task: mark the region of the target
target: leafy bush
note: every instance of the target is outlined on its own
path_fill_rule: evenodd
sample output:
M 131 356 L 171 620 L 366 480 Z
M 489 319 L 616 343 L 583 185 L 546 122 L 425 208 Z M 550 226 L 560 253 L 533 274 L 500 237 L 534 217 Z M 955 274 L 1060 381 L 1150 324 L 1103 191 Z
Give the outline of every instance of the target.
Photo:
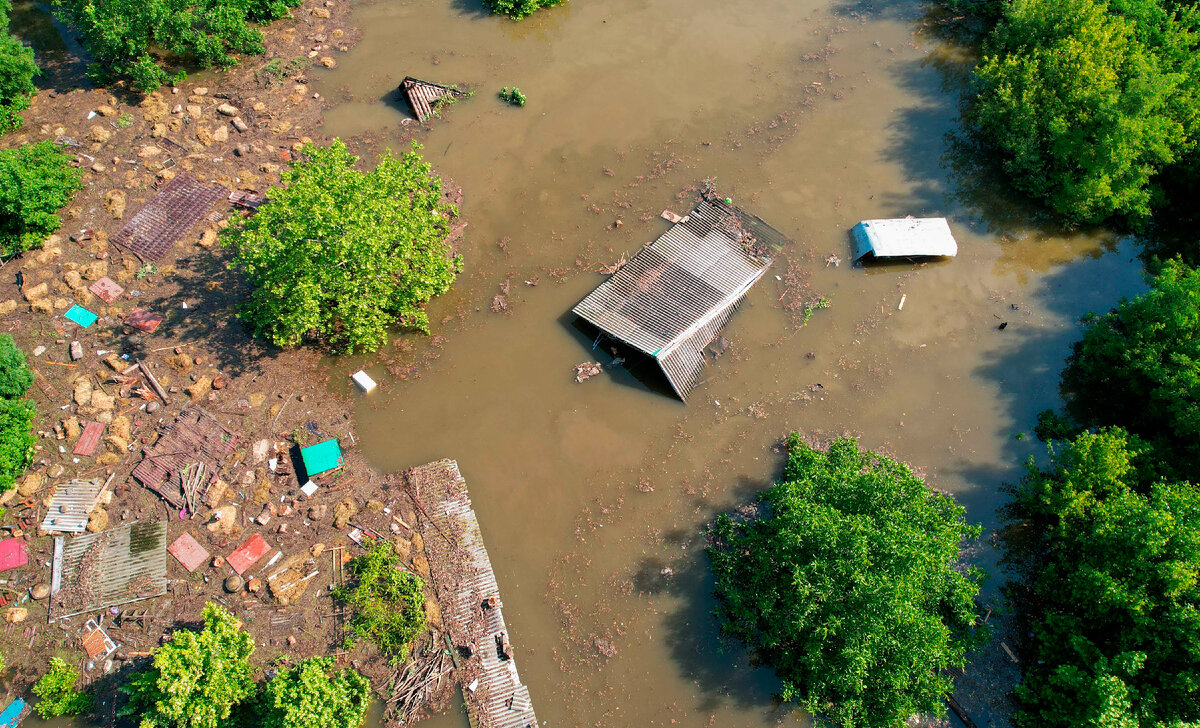
M 81 188 L 80 171 L 70 166 L 72 157 L 49 140 L 0 150 L 0 257 L 39 246 L 44 238 L 59 229 L 60 219 L 56 213 L 70 202 L 76 190 Z
M 58 657 L 51 657 L 49 663 L 49 671 L 33 686 L 32 691 L 39 699 L 36 709 L 42 719 L 66 715 L 78 715 L 91 711 L 93 704 L 92 696 L 76 689 L 76 685 L 79 679 L 79 671 Z
M 1148 217 L 1158 189 L 1156 174 L 1195 148 L 1200 127 L 1200 16 L 1194 7 L 1152 0 L 1016 0 L 1006 5 L 1006 14 L 984 45 L 984 57 L 975 71 L 978 93 L 968 117 L 981 136 L 998 151 L 1014 187 L 1042 201 L 1069 222 L 1099 223 L 1115 216 L 1138 224 Z
M 371 696 L 369 681 L 352 668 L 334 672 L 332 658 L 318 657 L 307 659 L 277 675 L 265 685 L 263 698 L 265 711 L 261 723 L 262 728 L 359 728 L 364 723 Z
M 1019 728 L 1073 728 L 1080 725 L 1125 728 L 1195 725 L 1200 718 L 1200 648 L 1196 616 L 1200 605 L 1200 491 L 1188 483 L 1146 479 L 1138 470 L 1142 458 L 1122 430 L 1113 429 L 1081 434 L 1051 453 L 1050 466 L 1042 470 L 1031 464 L 1006 511 L 1009 557 L 1018 576 L 1010 592 L 1030 623 L 1032 634 L 1021 662 L 1023 675 L 1017 694 L 1020 709 L 1015 722 Z
M 522 107 L 526 105 L 527 98 L 517 87 L 503 87 L 499 95 L 501 99 L 515 106 Z
M 947 670 L 964 666 L 966 652 L 981 641 L 974 602 L 981 576 L 976 570 L 959 568 L 961 542 L 978 537 L 980 529 L 964 522 L 964 509 L 946 496 L 931 490 L 901 462 L 859 449 L 854 438 L 837 439 L 825 453 L 809 447 L 792 434 L 783 480 L 762 493 L 759 516 L 737 521 L 724 514 L 717 519 L 708 552 L 713 566 L 723 634 L 738 638 L 774 668 L 783 685 L 782 696 L 839 726 L 897 728 L 915 713 L 944 713 L 942 696 L 952 688 Z
M 1089 317 L 1081 340 L 1076 344 L 1062 376 L 1062 388 L 1069 414 L 1086 427 L 1118 425 L 1155 445 L 1160 458 L 1177 466 L 1180 473 L 1195 473 L 1194 464 L 1200 456 L 1200 273 L 1175 262 L 1168 262 L 1151 283 L 1151 290 L 1131 300 L 1122 300 L 1115 309 L 1103 315 Z
M 258 54 L 264 51 L 262 33 L 250 23 L 265 23 L 285 16 L 289 8 L 299 4 L 297 0 L 99 0 L 54 0 L 54 8 L 59 17 L 78 31 L 96 61 L 90 70 L 95 78 L 104 81 L 127 77 L 137 90 L 150 91 L 168 82 L 181 79 L 187 70 L 214 67 L 224 68 L 236 64 L 235 54 Z
M 506 15 L 515 20 L 520 20 L 532 14 L 542 8 L 554 6 L 559 4 L 564 0 L 483 0 L 485 6 L 494 14 Z
M 0 398 L 8 399 L 22 396 L 33 382 L 34 375 L 27 365 L 24 353 L 16 344 L 11 334 L 5 333 L 0 333 Z
M 381 652 L 396 662 L 406 659 L 412 642 L 425 631 L 426 621 L 422 580 L 405 569 L 401 558 L 390 541 L 376 540 L 371 542 L 366 552 L 350 561 L 347 566 L 353 582 L 334 591 L 334 598 L 354 608 L 350 625 L 352 636 L 357 639 L 369 639 L 377 645 Z
M 254 650 L 254 641 L 232 614 L 220 607 L 210 603 L 203 608 L 203 628 L 198 632 L 179 630 L 155 652 L 151 668 L 133 675 L 120 690 L 130 698 L 119 714 L 139 719 L 141 728 L 218 728 L 227 722 L 234 706 L 254 694 L 253 672 L 248 661 Z
M 0 493 L 12 488 L 16 480 L 32 462 L 36 439 L 33 433 L 33 428 L 36 417 L 36 410 L 30 401 L 18 399 L 0 399 Z
M 32 50 L 9 33 L 9 17 L 12 7 L 10 0 L 0 0 L 0 135 L 19 127 L 22 121 L 18 114 L 29 106 L 30 99 L 36 90 L 31 80 L 38 72 Z
M 451 257 L 445 241 L 455 209 L 442 200 L 441 183 L 417 152 L 418 146 L 398 159 L 385 151 L 374 170 L 362 173 L 354 168 L 357 158 L 337 139 L 328 147 L 304 146 L 304 158 L 282 173 L 283 186 L 270 191 L 270 202 L 225 235 L 234 252 L 232 266 L 246 273 L 254 289 L 241 315 L 255 332 L 277 346 L 293 347 L 308 339 L 322 341 L 336 352 L 375 351 L 387 343 L 389 327 L 397 322 L 423 330 L 429 329 L 424 304 L 450 287 L 460 266 L 460 259 Z

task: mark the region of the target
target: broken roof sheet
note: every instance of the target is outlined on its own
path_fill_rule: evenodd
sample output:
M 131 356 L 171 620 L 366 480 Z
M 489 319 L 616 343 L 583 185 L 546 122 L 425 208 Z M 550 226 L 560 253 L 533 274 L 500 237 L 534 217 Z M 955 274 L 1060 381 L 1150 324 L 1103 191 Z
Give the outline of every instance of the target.
M 157 261 L 164 257 L 177 240 L 205 216 L 214 204 L 227 198 L 229 189 L 214 183 L 203 183 L 186 174 L 179 174 L 144 206 L 113 236 L 112 241 L 133 251 L 140 258 L 147 261 Z
M 854 241 L 854 260 L 858 261 L 869 255 L 879 258 L 898 257 L 921 257 L 956 256 L 957 245 L 945 218 L 915 218 L 863 220 L 851 230 Z
M 237 574 L 242 575 L 267 553 L 272 549 L 265 541 L 261 535 L 256 533 L 249 538 L 227 557 L 227 562 Z
M 45 516 L 40 529 L 50 532 L 58 532 L 81 533 L 85 530 L 91 514 L 102 495 L 104 487 L 99 479 L 85 480 L 75 480 L 57 485 L 51 499 Z
M 784 243 L 787 238 L 758 218 L 716 199 L 702 200 L 690 213 L 618 270 L 573 309 L 575 313 L 607 333 L 656 359 L 679 397 L 685 400 L 704 364 L 702 349 L 718 334 L 752 285 L 762 276 L 773 260 L 766 254 Z
M 0 572 L 23 566 L 27 563 L 27 554 L 25 549 L 26 545 L 22 539 L 14 538 L 10 538 L 0 541 Z
M 162 521 L 139 522 L 97 533 L 80 535 L 67 539 L 61 536 L 55 538 L 51 585 L 50 616 L 52 620 L 163 595 L 167 590 L 166 567 L 166 523 Z
M 189 572 L 193 572 L 209 558 L 210 554 L 189 532 L 185 531 L 167 548 L 168 552 L 184 566 Z
M 93 455 L 100 441 L 102 435 L 106 426 L 102 423 L 93 421 L 89 421 L 85 425 L 77 442 L 71 454 L 88 457 Z
M 71 307 L 64 315 L 69 320 L 79 325 L 84 328 L 88 328 L 96 322 L 98 315 L 76 304 Z
M 145 453 L 145 458 L 132 470 L 132 475 L 144 486 L 157 493 L 173 506 L 183 508 L 187 503 L 180 471 L 193 463 L 204 463 L 205 477 L 196 496 L 197 500 L 202 499 L 207 489 L 216 479 L 225 460 L 237 444 L 238 435 L 223 426 L 211 415 L 199 407 L 187 407 L 165 430 L 160 438 Z
M 446 97 L 461 97 L 467 95 L 462 90 L 447 86 L 424 81 L 407 76 L 400 84 L 400 90 L 408 102 L 419 122 L 423 122 L 430 117 L 436 114 L 436 102 L 440 99 Z

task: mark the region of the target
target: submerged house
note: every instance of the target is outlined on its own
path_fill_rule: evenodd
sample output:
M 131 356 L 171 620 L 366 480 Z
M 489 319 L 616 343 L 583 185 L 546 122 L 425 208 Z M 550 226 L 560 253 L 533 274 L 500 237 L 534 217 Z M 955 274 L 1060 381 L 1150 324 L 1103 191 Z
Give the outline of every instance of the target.
M 896 258 L 954 257 L 957 253 L 957 244 L 945 218 L 910 218 L 863 220 L 852 229 L 854 248 L 853 254 L 855 262 L 874 259 Z
M 418 121 L 422 123 L 432 116 L 436 115 L 439 105 L 467 96 L 465 92 L 457 88 L 425 81 L 408 76 L 403 79 L 398 89 L 408 103 Z
M 695 384 L 704 365 L 703 349 L 716 338 L 753 284 L 759 280 L 773 261 L 769 253 L 783 244 L 787 238 L 760 219 L 718 199 L 705 199 L 657 240 L 645 248 L 573 308 L 574 313 L 607 334 L 656 360 L 675 393 L 684 401 Z

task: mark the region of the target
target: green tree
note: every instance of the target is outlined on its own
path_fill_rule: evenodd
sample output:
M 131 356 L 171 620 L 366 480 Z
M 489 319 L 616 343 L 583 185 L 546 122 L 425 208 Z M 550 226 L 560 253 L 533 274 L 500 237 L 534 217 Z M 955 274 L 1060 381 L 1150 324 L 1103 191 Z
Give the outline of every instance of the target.
M 130 698 L 119 714 L 140 719 L 140 728 L 218 728 L 227 722 L 235 706 L 254 694 L 255 688 L 249 658 L 254 650 L 254 641 L 232 614 L 220 607 L 210 603 L 203 608 L 203 628 L 199 631 L 181 630 L 174 633 L 169 641 L 156 650 L 151 668 L 133 675 L 120 690 Z
M 278 674 L 265 685 L 264 696 L 265 713 L 262 719 L 262 728 L 360 728 L 364 722 L 370 701 L 370 682 L 352 668 L 334 671 L 332 658 L 317 657 L 308 659 Z
M 61 224 L 57 212 L 70 202 L 75 192 L 81 188 L 80 171 L 70 165 L 72 157 L 49 140 L 0 150 L 0 257 L 40 246 L 44 238 L 57 230 Z
M 1137 297 L 1121 301 L 1115 309 L 1103 315 L 1085 318 L 1087 325 L 1064 369 L 1061 386 L 1069 414 L 1085 427 L 1120 426 L 1157 447 L 1158 456 L 1182 473 L 1192 473 L 1200 453 L 1200 272 L 1170 261 L 1151 282 L 1151 290 Z
M 387 343 L 388 327 L 397 323 L 428 331 L 424 303 L 449 289 L 461 264 L 445 243 L 454 209 L 442 199 L 441 183 L 417 152 L 418 147 L 398 158 L 385 151 L 374 170 L 365 173 L 355 169 L 356 158 L 339 139 L 328 147 L 304 146 L 304 159 L 282 173 L 283 186 L 272 190 L 269 201 L 237 228 L 230 229 L 226 242 L 234 248 L 233 266 L 247 275 L 254 289 L 241 315 L 254 331 L 279 347 L 293 347 L 308 339 L 321 341 L 337 352 L 375 351 Z
M 351 582 L 334 590 L 334 598 L 354 608 L 349 630 L 355 639 L 368 639 L 375 643 L 383 654 L 395 661 L 406 659 L 412 642 L 425 631 L 426 615 L 424 603 L 423 582 L 419 577 L 405 569 L 403 561 L 392 543 L 386 540 L 373 540 L 365 553 L 352 559 L 348 564 Z
M 264 51 L 262 33 L 250 23 L 264 23 L 283 17 L 299 0 L 54 0 L 53 6 L 59 18 L 77 30 L 96 61 L 91 68 L 92 75 L 102 81 L 128 77 L 137 90 L 150 91 L 170 81 L 182 78 L 186 70 L 213 67 L 225 68 L 237 64 L 236 54 L 258 54 Z
M 1031 463 L 1005 511 L 1008 556 L 1016 577 L 1009 590 L 1031 626 L 1032 636 L 1026 647 L 1016 723 L 1020 728 L 1073 728 L 1080 725 L 1102 728 L 1180 728 L 1200 721 L 1200 539 L 1200 490 L 1185 482 L 1149 481 L 1136 470 L 1142 455 L 1122 430 L 1115 428 L 1081 435 L 1057 448 L 1050 447 L 1050 465 L 1042 470 Z
M 11 0 L 0 0 L 0 135 L 21 126 L 22 121 L 18 113 L 29 107 L 30 99 L 36 90 L 32 80 L 38 71 L 32 50 L 26 46 L 18 39 L 9 33 L 9 17 L 12 9 Z
M 16 480 L 32 462 L 36 440 L 32 430 L 36 419 L 36 410 L 30 401 L 19 399 L 0 399 L 0 492 L 6 491 L 13 487 Z
M 1004 17 L 985 44 L 983 59 L 975 70 L 978 91 L 967 118 L 981 135 L 1000 155 L 1014 187 L 1042 201 L 1069 222 L 1096 223 L 1115 217 L 1138 223 L 1149 216 L 1156 193 L 1156 174 L 1195 148 L 1200 119 L 1200 38 L 1196 7 L 1141 0 L 1012 0 Z
M 941 696 L 952 688 L 947 670 L 964 666 L 966 652 L 982 641 L 974 603 L 981 576 L 975 569 L 960 567 L 961 543 L 979 537 L 979 527 L 966 524 L 963 508 L 947 496 L 931 490 L 902 463 L 878 454 L 861 451 L 853 438 L 835 440 L 826 453 L 809 447 L 794 434 L 788 440 L 789 454 L 782 481 L 762 493 L 758 516 L 742 520 L 723 515 L 716 520 L 709 553 L 713 566 L 723 634 L 739 639 L 774 668 L 782 683 L 783 699 L 797 701 L 807 710 L 846 728 L 899 728 L 913 713 L 944 713 Z
M 36 709 L 42 719 L 66 715 L 79 715 L 91 711 L 93 704 L 92 696 L 75 688 L 79 678 L 79 672 L 74 666 L 57 657 L 51 657 L 49 663 L 49 671 L 41 677 L 31 690 L 39 699 Z
M 22 396 L 33 382 L 34 375 L 27 365 L 24 353 L 16 344 L 11 334 L 5 333 L 0 333 L 0 398 L 9 399 Z
M 520 20 L 534 13 L 540 9 L 561 4 L 562 0 L 483 0 L 485 6 L 494 14 L 505 15 L 515 20 Z

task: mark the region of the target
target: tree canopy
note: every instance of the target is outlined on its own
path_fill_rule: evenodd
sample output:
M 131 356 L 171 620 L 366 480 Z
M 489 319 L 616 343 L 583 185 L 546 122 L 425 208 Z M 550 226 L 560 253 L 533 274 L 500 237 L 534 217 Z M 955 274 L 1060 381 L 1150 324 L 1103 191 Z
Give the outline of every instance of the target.
M 441 183 L 418 153 L 419 145 L 398 158 L 385 151 L 374 170 L 365 173 L 354 168 L 358 160 L 339 139 L 327 147 L 307 145 L 301 150 L 304 158 L 282 173 L 282 186 L 270 191 L 270 201 L 226 235 L 226 243 L 234 248 L 232 266 L 246 274 L 253 289 L 241 315 L 255 332 L 279 347 L 294 347 L 307 340 L 320 341 L 336 352 L 375 351 L 387 343 L 389 327 L 398 324 L 428 331 L 424 303 L 449 289 L 461 264 L 445 243 L 456 208 L 443 201 Z
M 26 46 L 9 32 L 11 0 L 0 0 L 0 135 L 19 127 L 22 122 L 19 113 L 28 107 L 31 97 L 36 90 L 32 80 L 38 71 L 32 50 Z
M 981 638 L 974 601 L 982 575 L 974 569 L 960 566 L 960 548 L 965 540 L 977 538 L 981 529 L 966 523 L 963 508 L 947 496 L 933 491 L 905 465 L 890 458 L 861 450 L 853 438 L 834 440 L 826 453 L 808 446 L 792 434 L 783 480 L 762 493 L 759 516 L 739 521 L 724 514 L 716 521 L 709 550 L 715 577 L 723 634 L 740 639 L 774 668 L 783 685 L 783 699 L 798 701 L 805 709 L 847 728 L 897 728 L 915 713 L 944 713 L 941 696 L 952 687 L 946 670 L 964 665 L 966 654 Z
M 225 68 L 237 63 L 236 54 L 258 54 L 264 51 L 262 34 L 252 23 L 265 23 L 283 17 L 299 0 L 54 0 L 53 7 L 58 17 L 78 31 L 95 60 L 90 73 L 104 82 L 127 77 L 137 90 L 149 91 L 183 76 L 186 71 L 211 67 Z
M 1049 467 L 1030 465 L 1006 511 L 1009 553 L 1018 575 L 1012 591 L 1032 629 L 1017 694 L 1020 708 L 1015 722 L 1021 728 L 1148 728 L 1193 725 L 1200 719 L 1200 521 L 1200 491 L 1187 482 L 1148 481 L 1137 472 L 1141 456 L 1124 432 L 1116 428 L 1082 434 L 1057 448 L 1051 447 Z
M 520 20 L 534 13 L 539 9 L 560 4 L 564 0 L 483 0 L 485 6 L 495 14 L 505 15 L 515 20 Z
M 70 165 L 72 157 L 51 141 L 43 141 L 0 150 L 0 257 L 40 246 L 45 237 L 55 232 L 60 226 L 58 211 L 70 202 L 75 192 L 81 188 L 80 171 Z
M 1061 378 L 1068 413 L 1084 427 L 1119 425 L 1155 446 L 1159 457 L 1182 473 L 1192 472 L 1200 455 L 1200 272 L 1171 261 L 1151 281 L 1151 290 L 1137 297 L 1121 301 L 1115 309 L 1103 315 L 1089 317 L 1081 340 L 1076 344 Z
M 79 678 L 79 670 L 58 657 L 50 657 L 48 672 L 41 677 L 31 690 L 39 699 L 36 708 L 40 717 L 44 719 L 66 715 L 77 715 L 89 712 L 93 706 L 93 698 L 88 694 L 80 691 L 76 688 Z
M 351 560 L 347 566 L 352 581 L 334 590 L 334 598 L 352 607 L 353 613 L 350 622 L 350 631 L 354 639 L 367 639 L 375 643 L 382 653 L 397 662 L 407 658 L 412 642 L 425 631 L 426 619 L 423 580 L 402 567 L 402 560 L 391 541 L 381 539 L 372 541 L 365 552 Z
M 318 657 L 305 660 L 280 672 L 264 686 L 264 713 L 261 728 L 359 728 L 365 720 L 371 694 L 369 681 L 352 669 L 334 670 L 332 658 Z
M 254 641 L 232 614 L 220 607 L 210 603 L 202 609 L 203 626 L 199 631 L 179 630 L 154 653 L 152 668 L 134 674 L 120 690 L 130 698 L 119 714 L 140 719 L 140 728 L 221 728 L 229 718 L 234 707 L 255 693 L 252 669 L 248 660 L 254 649 Z
M 0 493 L 10 489 L 32 461 L 36 439 L 33 433 L 36 411 L 31 401 L 20 399 L 32 383 L 34 375 L 27 365 L 24 354 L 16 345 L 11 334 L 3 333 L 0 337 Z
M 1195 6 L 1163 0 L 1017 0 L 1004 4 L 1004 16 L 984 45 L 984 56 L 975 70 L 977 93 L 967 117 L 979 134 L 998 152 L 1014 187 L 1044 202 L 1069 223 L 1097 223 L 1115 218 L 1141 224 L 1160 196 L 1159 172 L 1195 151 L 1200 127 L 1200 18 Z

